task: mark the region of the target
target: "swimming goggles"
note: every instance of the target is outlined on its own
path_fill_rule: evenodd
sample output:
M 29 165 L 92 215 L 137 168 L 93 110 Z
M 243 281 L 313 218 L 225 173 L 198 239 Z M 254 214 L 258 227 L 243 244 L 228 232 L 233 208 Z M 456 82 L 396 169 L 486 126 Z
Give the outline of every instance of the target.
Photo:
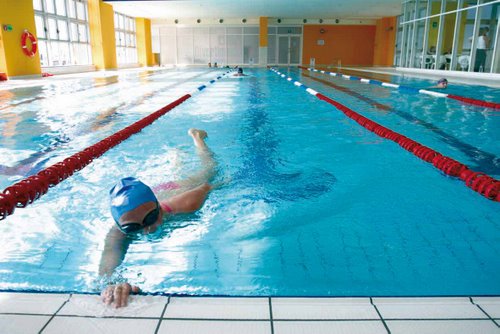
M 160 208 L 157 201 L 156 206 L 156 208 L 148 213 L 144 218 L 142 222 L 143 223 L 133 222 L 127 223 L 123 225 L 120 227 L 123 232 L 128 233 L 135 232 L 143 228 L 154 224 L 158 219 L 160 212 Z

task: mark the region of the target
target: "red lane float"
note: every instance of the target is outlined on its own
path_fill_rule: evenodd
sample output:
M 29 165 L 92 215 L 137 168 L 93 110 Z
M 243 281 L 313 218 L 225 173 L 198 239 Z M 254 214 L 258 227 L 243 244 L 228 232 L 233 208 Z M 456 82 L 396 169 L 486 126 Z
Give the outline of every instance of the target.
M 16 207 L 24 207 L 36 200 L 48 191 L 49 188 L 54 186 L 83 168 L 95 159 L 101 156 L 107 151 L 118 144 L 149 125 L 172 109 L 179 105 L 191 97 L 189 93 L 142 119 L 87 148 L 43 170 L 36 174 L 18 182 L 7 188 L 0 194 L 0 221 L 13 213 Z
M 470 98 L 455 95 L 449 94 L 448 93 L 447 97 L 453 99 L 463 102 L 471 104 L 494 109 L 500 109 L 500 103 L 489 102 Z
M 317 93 L 316 97 L 334 106 L 356 122 L 379 136 L 395 142 L 403 148 L 426 162 L 431 163 L 438 169 L 450 176 L 457 177 L 464 181 L 467 186 L 477 192 L 489 199 L 500 202 L 500 181 L 489 176 L 484 173 L 472 171 L 465 165 L 451 158 L 445 156 L 436 151 L 398 133 L 383 126 L 363 116 L 343 105 L 320 93 Z

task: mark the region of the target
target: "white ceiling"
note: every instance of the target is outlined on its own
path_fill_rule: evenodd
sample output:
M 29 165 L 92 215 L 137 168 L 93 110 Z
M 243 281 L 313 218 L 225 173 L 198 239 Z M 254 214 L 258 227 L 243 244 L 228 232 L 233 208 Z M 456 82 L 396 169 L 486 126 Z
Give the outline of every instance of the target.
M 162 1 L 108 1 L 104 2 L 112 4 L 115 11 L 134 17 L 144 17 L 152 19 L 212 18 L 212 19 L 273 17 L 278 18 L 328 18 L 351 19 L 355 18 L 374 19 L 391 16 L 398 16 L 401 12 L 401 0 L 188 0 L 174 1 L 170 0 Z

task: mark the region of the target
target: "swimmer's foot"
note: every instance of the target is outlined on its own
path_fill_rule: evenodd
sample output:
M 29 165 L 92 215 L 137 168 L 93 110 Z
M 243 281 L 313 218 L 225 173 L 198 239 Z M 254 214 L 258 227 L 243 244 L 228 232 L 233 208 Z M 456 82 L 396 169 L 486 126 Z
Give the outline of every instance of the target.
M 206 131 L 204 130 L 192 128 L 188 130 L 188 134 L 194 139 L 199 139 L 203 140 L 203 139 L 207 138 L 208 135 Z
M 194 145 L 198 148 L 204 151 L 208 151 L 208 149 L 206 145 L 204 139 L 208 136 L 206 131 L 192 128 L 188 130 L 188 134 L 193 138 Z

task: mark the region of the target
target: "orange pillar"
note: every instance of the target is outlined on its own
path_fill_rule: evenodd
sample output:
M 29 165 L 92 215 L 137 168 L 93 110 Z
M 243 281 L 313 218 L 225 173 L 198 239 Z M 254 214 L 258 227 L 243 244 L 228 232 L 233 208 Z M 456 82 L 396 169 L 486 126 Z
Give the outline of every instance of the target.
M 397 26 L 396 28 L 397 21 L 396 17 L 388 17 L 377 20 L 376 27 L 375 39 L 374 54 L 374 58 L 373 56 L 375 66 L 392 66 L 393 64 L 394 53 L 396 36 Z
M 259 40 L 259 65 L 262 66 L 267 66 L 268 60 L 267 62 L 268 40 L 268 18 L 266 17 L 260 17 L 259 22 L 260 39 Z

